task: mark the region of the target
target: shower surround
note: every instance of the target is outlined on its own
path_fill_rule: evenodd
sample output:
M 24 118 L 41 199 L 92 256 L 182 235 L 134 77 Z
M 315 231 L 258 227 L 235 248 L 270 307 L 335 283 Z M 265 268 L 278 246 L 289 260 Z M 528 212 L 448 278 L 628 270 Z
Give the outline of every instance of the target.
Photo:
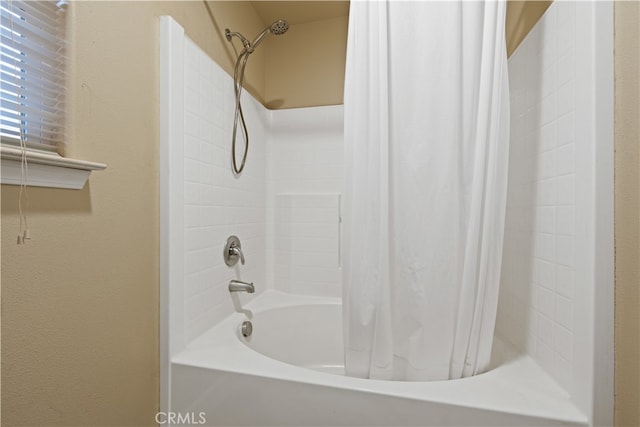
M 343 168 L 342 151 L 342 106 L 268 111 L 245 92 L 243 102 L 253 142 L 245 173 L 234 179 L 230 164 L 230 140 L 233 111 L 233 80 L 184 35 L 184 30 L 170 18 L 161 18 L 161 123 L 161 314 L 161 404 L 163 409 L 171 409 L 171 360 L 188 359 L 191 344 L 231 317 L 241 319 L 238 309 L 257 297 L 257 310 L 264 290 L 330 297 L 340 296 L 339 240 Z M 610 5 L 597 3 L 577 4 L 556 1 L 510 61 L 512 124 L 509 193 L 503 271 L 495 334 L 532 359 L 564 389 L 568 403 L 582 412 L 586 424 L 610 424 L 612 403 L 608 374 L 612 374 L 612 280 L 611 205 L 608 199 L 612 196 L 611 72 L 606 63 L 611 47 Z M 248 263 L 234 270 L 224 265 L 221 252 L 228 235 L 240 236 Z M 256 282 L 256 295 L 231 296 L 225 287 L 232 278 Z M 248 382 L 256 374 L 256 384 L 263 383 L 259 373 L 246 371 L 240 378 Z M 293 385 L 308 381 L 302 373 Z M 209 424 L 215 425 L 215 415 L 210 413 Z M 188 396 L 178 396 L 182 406 Z
M 597 425 L 612 425 L 613 333 L 613 52 L 612 8 L 610 3 L 554 2 L 509 60 L 512 120 L 509 181 L 503 264 L 496 333 L 533 358 L 569 393 L 576 405 Z

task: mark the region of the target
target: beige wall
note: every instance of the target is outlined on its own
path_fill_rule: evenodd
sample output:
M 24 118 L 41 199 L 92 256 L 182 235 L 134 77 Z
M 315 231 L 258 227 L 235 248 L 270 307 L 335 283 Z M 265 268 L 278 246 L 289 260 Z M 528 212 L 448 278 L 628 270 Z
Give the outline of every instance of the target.
M 615 184 L 616 188 L 615 201 L 616 280 L 615 311 L 615 425 L 620 426 L 636 426 L 640 425 L 640 242 L 640 222 L 639 207 L 640 189 L 639 158 L 640 136 L 639 126 L 640 114 L 640 69 L 639 65 L 640 43 L 640 4 L 636 2 L 615 2 L 615 151 Z
M 289 32 L 283 36 L 270 38 L 267 45 L 265 105 L 272 109 L 306 107 L 310 106 L 342 104 L 345 66 L 348 16 L 305 23 L 291 26 Z
M 517 1 L 509 0 L 507 8 L 505 27 L 507 50 L 507 55 L 510 56 L 548 8 L 552 2 L 547 0 L 543 1 Z
M 79 158 L 108 163 L 108 170 L 93 174 L 88 185 L 82 191 L 29 188 L 29 223 L 33 240 L 22 246 L 15 245 L 18 226 L 16 186 L 2 186 L 1 238 L 2 242 L 2 425 L 58 426 L 65 425 L 152 425 L 159 404 L 158 327 L 159 282 L 158 165 L 159 90 L 158 79 L 158 16 L 172 14 L 193 38 L 230 71 L 232 61 L 221 35 L 225 25 L 255 35 L 264 27 L 247 2 L 215 2 L 210 5 L 216 19 L 211 19 L 203 2 L 79 2 L 72 4 L 75 16 L 70 102 L 73 125 L 68 153 Z M 256 54 L 247 70 L 253 93 L 264 99 L 264 60 Z

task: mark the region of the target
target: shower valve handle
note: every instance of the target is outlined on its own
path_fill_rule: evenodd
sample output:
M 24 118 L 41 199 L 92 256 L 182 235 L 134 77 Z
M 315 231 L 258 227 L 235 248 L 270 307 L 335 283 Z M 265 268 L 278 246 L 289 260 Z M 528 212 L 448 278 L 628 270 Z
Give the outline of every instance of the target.
M 231 257 L 240 257 L 241 264 L 244 265 L 245 263 L 245 259 L 242 251 L 240 247 L 232 245 L 229 249 L 230 258 Z
M 234 266 L 239 260 L 243 266 L 245 263 L 245 259 L 242 250 L 240 241 L 237 236 L 230 236 L 227 240 L 223 253 L 224 260 L 227 266 Z

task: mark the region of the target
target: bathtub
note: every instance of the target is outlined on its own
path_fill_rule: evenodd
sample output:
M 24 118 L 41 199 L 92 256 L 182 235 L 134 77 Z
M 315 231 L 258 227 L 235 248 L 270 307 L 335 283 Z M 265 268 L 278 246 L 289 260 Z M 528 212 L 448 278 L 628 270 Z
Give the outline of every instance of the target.
M 572 404 L 567 393 L 561 388 L 527 356 L 517 354 L 496 339 L 492 359 L 493 368 L 485 374 L 459 380 L 426 382 L 407 382 L 368 380 L 343 376 L 342 355 L 341 306 L 339 299 L 294 295 L 273 291 L 265 291 L 245 307 L 245 313 L 235 313 L 190 343 L 185 350 L 173 358 L 171 369 L 171 411 L 196 416 L 203 415 L 207 425 L 284 426 L 481 426 L 587 425 L 587 417 Z M 249 317 L 253 323 L 253 336 L 245 339 L 240 332 L 240 324 Z

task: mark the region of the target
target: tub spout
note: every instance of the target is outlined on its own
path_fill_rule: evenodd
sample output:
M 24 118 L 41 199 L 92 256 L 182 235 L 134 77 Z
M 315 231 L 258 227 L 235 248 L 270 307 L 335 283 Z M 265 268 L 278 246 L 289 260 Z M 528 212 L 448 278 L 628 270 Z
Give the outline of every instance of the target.
M 242 292 L 253 293 L 255 292 L 255 288 L 253 284 L 254 283 L 248 283 L 236 280 L 231 280 L 229 283 L 229 292 Z

